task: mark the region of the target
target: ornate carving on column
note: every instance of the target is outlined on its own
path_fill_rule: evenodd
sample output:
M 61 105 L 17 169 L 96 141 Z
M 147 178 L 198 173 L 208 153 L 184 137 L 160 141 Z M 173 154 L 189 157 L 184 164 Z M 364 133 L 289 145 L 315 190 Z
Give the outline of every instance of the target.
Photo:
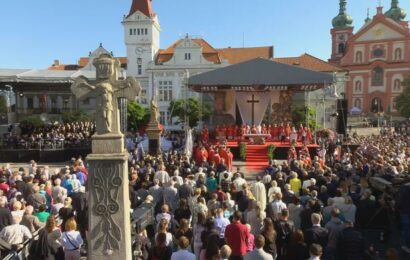
M 121 177 L 119 165 L 116 165 L 109 162 L 96 162 L 94 165 L 95 169 L 95 173 L 90 184 L 90 191 L 94 199 L 93 211 L 100 219 L 96 225 L 91 231 L 90 235 L 96 239 L 96 240 L 92 249 L 97 250 L 103 247 L 103 251 L 108 254 L 114 250 L 121 250 L 120 245 L 122 233 L 120 228 L 112 217 L 114 215 L 119 211 L 119 203 L 117 202 L 119 198 L 119 190 L 124 181 Z

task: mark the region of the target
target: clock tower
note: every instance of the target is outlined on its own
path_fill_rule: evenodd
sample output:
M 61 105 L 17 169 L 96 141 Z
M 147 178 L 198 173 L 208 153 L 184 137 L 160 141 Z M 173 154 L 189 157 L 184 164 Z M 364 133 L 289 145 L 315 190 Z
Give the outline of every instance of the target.
M 340 0 L 339 6 L 339 13 L 332 21 L 333 28 L 331 29 L 332 41 L 332 52 L 331 59 L 328 61 L 335 64 L 339 64 L 341 59 L 343 58 L 347 50 L 347 43 L 349 39 L 353 34 L 353 29 L 352 25 L 353 21 L 352 17 L 346 13 L 346 9 L 347 1 L 345 0 Z
M 160 26 L 158 16 L 153 11 L 152 4 L 152 0 L 132 0 L 132 4 L 128 15 L 124 17 L 122 23 L 124 27 L 124 38 L 127 50 L 127 76 L 132 76 L 138 78 L 146 89 L 148 86 L 148 74 L 145 72 L 149 64 L 154 61 L 159 50 L 160 42 Z

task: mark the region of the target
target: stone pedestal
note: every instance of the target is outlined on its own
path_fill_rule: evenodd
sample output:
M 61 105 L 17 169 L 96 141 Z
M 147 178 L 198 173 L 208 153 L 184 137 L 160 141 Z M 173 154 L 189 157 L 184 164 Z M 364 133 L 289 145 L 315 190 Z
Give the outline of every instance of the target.
M 118 260 L 122 259 L 127 260 L 132 260 L 130 216 L 130 208 L 128 178 L 128 157 L 123 147 L 123 138 L 121 134 L 108 134 L 110 135 L 94 136 L 92 142 L 92 147 L 93 153 L 86 157 L 89 164 L 88 187 L 89 193 L 88 197 L 89 213 L 89 229 L 88 254 L 87 259 L 92 260 L 109 260 L 113 259 Z
M 161 130 L 156 122 L 150 122 L 148 125 L 147 129 L 147 133 L 149 140 L 148 145 L 148 153 L 153 156 L 155 156 L 161 153 L 161 144 L 160 140 L 161 136 L 160 137 L 161 131 Z

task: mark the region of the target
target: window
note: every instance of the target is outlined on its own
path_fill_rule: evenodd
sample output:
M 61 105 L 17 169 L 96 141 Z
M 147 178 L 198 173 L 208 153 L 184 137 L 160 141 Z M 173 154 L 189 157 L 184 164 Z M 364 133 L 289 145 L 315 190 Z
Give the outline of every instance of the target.
M 378 66 L 379 67 L 374 68 L 372 72 L 372 86 L 383 86 L 383 74 L 384 72 L 382 68 Z
M 159 88 L 158 86 L 159 92 L 159 101 L 171 101 L 172 99 L 172 81 L 159 81 Z
M 396 79 L 394 80 L 393 89 L 395 91 L 400 91 L 401 87 L 401 81 L 400 79 Z
M 137 31 L 137 35 L 140 35 L 140 29 L 138 27 Z
M 354 106 L 357 108 L 361 109 L 361 99 L 357 98 L 356 100 L 355 98 Z
M 185 60 L 191 60 L 191 53 L 185 53 Z
M 381 101 L 381 99 L 377 97 L 376 97 L 372 99 L 371 106 L 371 111 L 374 113 L 383 112 L 383 107 Z
M 142 75 L 142 65 L 140 64 L 138 64 L 138 69 L 137 67 L 138 72 L 137 70 L 138 74 L 138 75 Z
M 83 105 L 90 105 L 90 98 L 86 98 L 82 101 Z
M 27 108 L 29 109 L 33 109 L 34 107 L 34 102 L 32 97 L 28 97 L 27 100 Z
M 356 81 L 355 84 L 355 92 L 361 92 L 362 90 L 362 85 L 361 81 Z
M 394 59 L 398 61 L 398 60 L 402 60 L 402 50 L 401 48 L 397 48 L 396 50 L 395 48 Z
M 338 48 L 338 54 L 344 54 L 345 52 L 345 44 L 343 43 L 339 43 Z
M 376 48 L 373 52 L 373 56 L 376 58 L 379 58 L 384 56 L 384 50 L 383 50 L 379 48 L 377 50 Z
M 149 29 L 145 28 L 145 35 L 148 35 L 148 30 Z
M 358 63 L 362 63 L 362 52 L 361 51 L 357 51 L 355 57 L 355 62 Z
M 146 97 L 147 93 L 146 89 L 142 89 L 141 92 L 140 99 L 140 103 L 143 104 L 147 104 L 147 99 Z
M 133 35 L 133 29 L 131 28 L 129 32 L 130 35 Z
M 166 125 L 166 112 L 164 111 L 160 111 L 160 116 L 159 121 L 160 119 L 160 124 L 165 125 Z

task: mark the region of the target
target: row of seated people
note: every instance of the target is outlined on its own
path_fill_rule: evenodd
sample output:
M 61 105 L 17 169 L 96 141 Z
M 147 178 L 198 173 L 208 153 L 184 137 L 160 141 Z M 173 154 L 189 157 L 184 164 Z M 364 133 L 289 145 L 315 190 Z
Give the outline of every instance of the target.
M 250 126 L 251 125 L 218 125 L 216 126 L 213 133 L 216 139 L 221 140 L 221 139 L 230 140 L 243 140 L 247 137 L 254 135 L 259 135 L 264 137 L 268 140 L 273 141 L 279 141 L 282 143 L 291 142 L 289 143 L 301 142 L 305 144 L 310 144 L 312 140 L 312 133 L 310 128 L 301 124 L 299 126 L 297 130 L 291 123 L 281 123 L 279 124 L 267 125 L 263 124 Z M 209 142 L 210 132 L 206 125 L 201 132 L 201 140 L 205 142 Z

